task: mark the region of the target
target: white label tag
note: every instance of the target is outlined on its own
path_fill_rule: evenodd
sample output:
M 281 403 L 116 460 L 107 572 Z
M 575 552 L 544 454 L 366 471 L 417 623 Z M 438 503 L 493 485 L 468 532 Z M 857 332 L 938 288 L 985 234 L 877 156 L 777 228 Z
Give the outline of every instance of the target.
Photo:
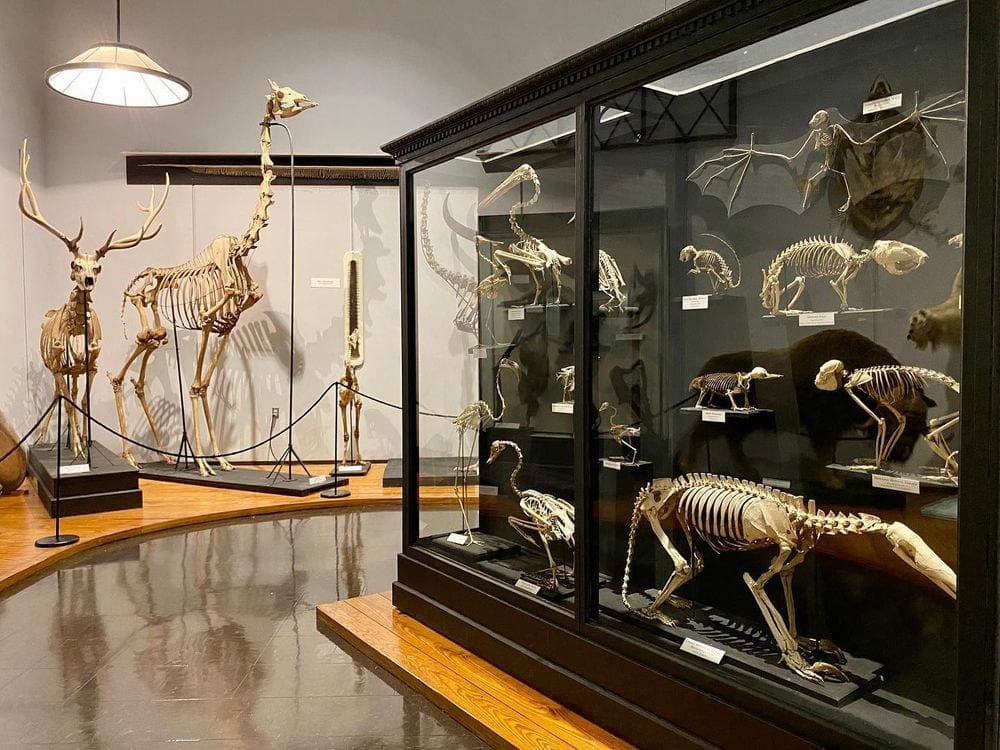
M 614 461 L 610 459 L 605 458 L 600 461 L 605 468 L 618 471 L 621 469 L 621 461 Z
M 341 288 L 341 282 L 340 278 L 328 277 L 312 277 L 310 281 L 311 288 Z
M 468 351 L 470 355 L 477 359 L 487 359 L 487 351 L 485 347 L 481 345 L 470 348 Z
M 515 587 L 536 596 L 541 591 L 541 587 L 524 579 L 520 578 L 514 583 Z
M 798 316 L 799 327 L 832 326 L 836 324 L 836 312 L 822 312 L 820 313 L 803 313 Z
M 556 402 L 551 405 L 552 412 L 557 413 L 572 414 L 574 410 L 574 406 L 573 402 Z
M 715 664 L 720 664 L 725 654 L 724 650 L 686 637 L 680 646 L 680 650 L 698 657 Z
M 627 341 L 638 341 L 644 339 L 645 334 L 634 332 L 629 332 L 627 333 L 621 333 L 616 335 L 616 340 Z
M 60 467 L 60 475 L 66 475 L 81 474 L 90 472 L 91 468 L 89 464 L 78 464 L 76 465 L 68 465 Z
M 330 477 L 326 475 L 319 475 L 317 476 L 313 476 L 308 478 L 308 485 L 312 486 L 324 483 Z
M 775 478 L 763 477 L 761 481 L 763 485 L 779 489 L 790 489 L 791 485 L 791 481 Z
M 707 422 L 726 423 L 726 413 L 724 410 L 716 409 L 703 409 L 701 413 L 703 422 Z
M 494 423 L 494 429 L 502 429 L 515 430 L 520 427 L 519 423 L 499 421 Z
M 709 295 L 705 294 L 706 295 L 688 295 L 682 297 L 682 309 L 687 310 L 708 309 L 709 305 Z
M 871 474 L 871 485 L 875 488 L 893 490 L 911 494 L 920 494 L 920 483 L 918 479 L 889 476 L 882 474 Z
M 498 495 L 499 488 L 497 486 L 480 484 L 478 487 L 478 494 L 481 496 L 494 496 Z
M 902 106 L 902 94 L 900 93 L 864 102 L 863 105 L 863 114 L 866 115 L 892 109 L 896 109 Z
M 512 307 L 508 309 L 508 320 L 510 321 L 525 320 L 525 311 L 524 307 Z
M 447 538 L 447 542 L 450 543 L 464 546 L 468 543 L 468 539 L 466 535 L 462 534 L 454 533 L 450 533 Z

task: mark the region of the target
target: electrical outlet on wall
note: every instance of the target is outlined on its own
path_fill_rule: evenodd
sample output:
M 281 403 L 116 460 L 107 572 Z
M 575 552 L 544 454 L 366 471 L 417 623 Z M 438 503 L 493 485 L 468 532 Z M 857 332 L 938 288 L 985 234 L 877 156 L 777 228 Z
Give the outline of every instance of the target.
M 280 411 L 279 407 L 273 407 L 271 411 L 271 415 L 272 419 L 278 419 L 280 416 Z

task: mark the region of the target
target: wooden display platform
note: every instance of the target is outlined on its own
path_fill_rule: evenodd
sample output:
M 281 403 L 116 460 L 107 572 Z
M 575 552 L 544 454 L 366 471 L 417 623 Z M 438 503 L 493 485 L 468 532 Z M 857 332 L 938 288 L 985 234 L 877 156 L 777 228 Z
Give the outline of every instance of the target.
M 412 688 L 418 691 L 464 726 L 495 747 L 538 748 L 630 748 L 628 744 L 512 677 L 418 622 L 394 609 L 388 593 L 382 593 L 317 606 L 317 626 L 322 632 L 339 636 Z

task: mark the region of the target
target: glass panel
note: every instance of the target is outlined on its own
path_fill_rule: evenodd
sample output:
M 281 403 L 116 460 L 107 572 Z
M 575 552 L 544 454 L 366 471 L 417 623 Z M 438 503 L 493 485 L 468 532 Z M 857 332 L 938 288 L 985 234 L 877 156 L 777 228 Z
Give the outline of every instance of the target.
M 593 404 L 601 413 L 597 439 L 599 571 L 609 580 L 600 587 L 598 621 L 700 665 L 716 659 L 719 675 L 816 715 L 867 741 L 894 746 L 946 747 L 952 745 L 956 632 L 955 584 L 961 361 L 961 271 L 963 263 L 966 9 L 963 2 L 869 2 L 613 97 L 595 109 L 593 243 L 601 253 L 601 306 L 596 305 Z M 626 115 L 603 122 L 609 110 Z
M 420 418 L 420 544 L 532 595 L 572 609 L 574 587 L 572 545 L 574 532 L 573 487 L 573 304 L 574 292 L 575 122 L 569 114 L 416 173 L 413 178 L 417 256 L 417 323 Z

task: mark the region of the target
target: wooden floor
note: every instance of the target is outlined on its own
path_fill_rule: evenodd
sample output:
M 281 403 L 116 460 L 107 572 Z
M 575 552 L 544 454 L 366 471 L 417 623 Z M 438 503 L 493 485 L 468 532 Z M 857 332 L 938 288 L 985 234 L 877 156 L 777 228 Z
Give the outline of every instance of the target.
M 294 497 L 253 492 L 243 492 L 148 480 L 139 480 L 145 497 L 143 508 L 72 517 L 62 520 L 62 532 L 80 535 L 80 542 L 69 547 L 42 549 L 34 546 L 35 539 L 52 534 L 54 526 L 38 499 L 32 479 L 28 479 L 17 494 L 0 497 L 0 591 L 18 583 L 60 560 L 102 544 L 126 538 L 188 525 L 232 519 L 262 514 L 380 504 L 400 504 L 400 488 L 382 488 L 381 479 L 385 464 L 373 464 L 368 476 L 350 478 L 351 497 L 337 499 L 323 499 L 317 494 L 304 497 Z M 448 501 L 454 494 L 450 487 L 421 489 L 422 501 Z
M 341 637 L 412 688 L 422 693 L 440 708 L 489 743 L 499 747 L 534 748 L 627 748 L 631 746 L 416 621 L 392 608 L 388 592 L 321 605 L 317 609 L 317 624 L 321 630 Z

